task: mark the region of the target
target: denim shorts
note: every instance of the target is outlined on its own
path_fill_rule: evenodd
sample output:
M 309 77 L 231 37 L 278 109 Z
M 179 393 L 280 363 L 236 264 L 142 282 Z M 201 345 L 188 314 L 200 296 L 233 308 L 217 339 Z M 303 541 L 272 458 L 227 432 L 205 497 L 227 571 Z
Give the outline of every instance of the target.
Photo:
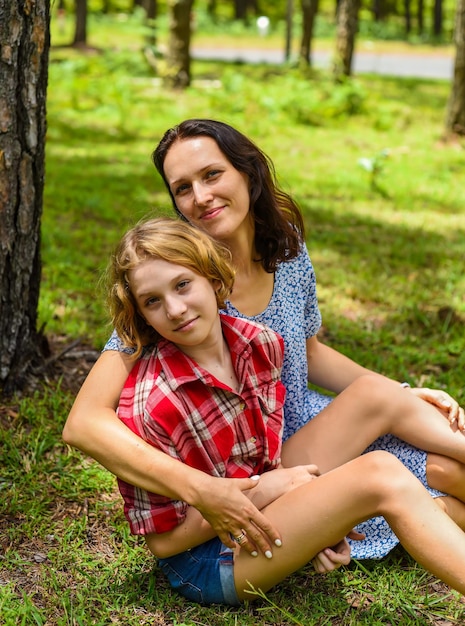
M 217 537 L 205 543 L 175 556 L 158 560 L 159 565 L 172 587 L 188 600 L 203 604 L 225 604 L 238 607 L 241 603 L 237 596 L 234 583 L 233 566 L 234 551 L 226 546 Z

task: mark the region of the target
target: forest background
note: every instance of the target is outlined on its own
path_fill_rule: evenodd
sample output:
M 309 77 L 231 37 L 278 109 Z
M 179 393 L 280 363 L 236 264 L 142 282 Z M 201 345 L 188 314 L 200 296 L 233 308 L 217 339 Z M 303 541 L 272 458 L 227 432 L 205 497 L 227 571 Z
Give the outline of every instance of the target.
M 155 31 L 144 10 L 120 1 L 104 11 L 97 1 L 88 3 L 86 46 L 72 46 L 76 23 L 72 4 L 52 4 L 52 37 L 47 108 L 46 177 L 42 223 L 42 274 L 38 316 L 50 352 L 42 383 L 10 399 L 0 398 L 1 475 L 0 480 L 0 625 L 170 624 L 319 624 L 460 624 L 465 622 L 465 607 L 461 598 L 422 570 L 400 549 L 381 562 L 359 562 L 323 578 L 306 567 L 265 597 L 238 610 L 192 606 L 172 593 L 141 542 L 129 536 L 113 477 L 94 462 L 61 443 L 61 429 L 77 389 L 110 332 L 98 280 L 115 243 L 126 228 L 150 212 L 172 214 L 167 195 L 149 157 L 164 130 L 186 117 L 204 116 L 224 119 L 252 137 L 274 159 L 281 183 L 296 196 L 305 215 L 308 246 L 317 271 L 324 340 L 361 363 L 401 381 L 446 388 L 464 404 L 465 248 L 465 156 L 463 140 L 445 138 L 444 121 L 451 81 L 359 75 L 336 81 L 331 71 L 302 66 L 298 59 L 301 26 L 296 14 L 292 42 L 293 58 L 280 65 L 191 60 L 191 85 L 180 91 L 165 88 L 165 52 L 169 45 L 168 8 L 160 2 Z M 423 54 L 452 56 L 453 2 L 444 3 L 442 34 L 433 34 L 433 6 L 426 3 L 424 33 L 414 29 L 406 36 L 404 10 L 376 22 L 369 7 L 362 8 L 356 49 Z M 270 3 L 270 30 L 265 37 L 258 33 L 255 18 L 234 21 L 231 4 L 218 2 L 216 21 L 200 1 L 195 6 L 193 45 L 214 50 L 222 45 L 285 50 L 287 33 L 282 3 Z M 333 50 L 335 37 L 334 6 L 322 2 L 315 26 L 314 49 Z

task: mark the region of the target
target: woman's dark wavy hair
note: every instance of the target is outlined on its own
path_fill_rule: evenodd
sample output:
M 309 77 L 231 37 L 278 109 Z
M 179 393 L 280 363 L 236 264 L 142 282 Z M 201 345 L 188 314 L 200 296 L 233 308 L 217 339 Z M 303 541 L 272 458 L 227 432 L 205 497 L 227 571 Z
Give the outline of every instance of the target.
M 164 161 L 170 149 L 175 142 L 200 136 L 213 138 L 221 151 L 235 168 L 248 176 L 250 192 L 250 207 L 255 223 L 255 245 L 260 261 L 267 272 L 274 272 L 280 262 L 287 261 L 298 255 L 305 237 L 303 219 L 299 208 L 293 199 L 278 186 L 274 165 L 270 158 L 243 134 L 227 124 L 219 121 L 207 119 L 188 119 L 167 131 L 152 154 L 152 159 L 170 194 L 174 208 L 181 218 L 164 172 Z

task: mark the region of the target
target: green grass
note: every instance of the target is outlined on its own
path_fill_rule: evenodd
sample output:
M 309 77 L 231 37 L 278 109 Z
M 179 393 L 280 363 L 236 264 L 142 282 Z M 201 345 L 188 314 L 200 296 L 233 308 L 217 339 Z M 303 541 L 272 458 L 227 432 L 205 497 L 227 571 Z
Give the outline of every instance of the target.
M 166 92 L 140 52 L 140 34 L 105 29 L 101 20 L 101 48 L 118 36 L 119 48 L 102 53 L 52 49 L 49 86 L 46 179 L 42 237 L 43 275 L 39 317 L 47 332 L 70 342 L 79 337 L 100 349 L 109 331 L 97 281 L 117 240 L 126 227 L 151 211 L 170 211 L 167 195 L 149 157 L 164 129 L 189 116 L 212 116 L 228 121 L 256 140 L 274 159 L 282 184 L 298 198 L 305 216 L 308 245 L 316 268 L 326 341 L 359 362 L 395 378 L 446 388 L 464 403 L 465 229 L 464 145 L 441 142 L 444 112 L 450 86 L 445 82 L 363 76 L 336 87 L 325 73 L 301 74 L 296 68 L 193 63 L 194 86 L 185 92 Z M 271 624 L 333 625 L 398 624 L 405 625 L 464 624 L 465 608 L 460 598 L 427 574 L 399 549 L 381 562 L 362 562 L 321 578 L 306 567 L 257 602 L 238 609 L 195 607 L 172 593 L 140 540 L 129 536 L 113 477 L 97 464 L 61 443 L 61 430 L 72 400 L 71 394 L 54 382 L 10 403 L 0 399 L 0 625 L 188 625 L 264 626 Z M 360 159 L 374 159 L 386 148 L 389 152 L 374 177 L 360 165 Z

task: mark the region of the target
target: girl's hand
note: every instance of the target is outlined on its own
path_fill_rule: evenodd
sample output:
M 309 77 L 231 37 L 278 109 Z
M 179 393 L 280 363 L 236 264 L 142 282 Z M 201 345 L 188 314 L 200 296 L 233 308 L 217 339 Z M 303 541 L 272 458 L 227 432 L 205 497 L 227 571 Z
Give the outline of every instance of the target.
M 346 538 L 344 538 L 339 543 L 334 546 L 326 548 L 316 555 L 311 561 L 316 572 L 323 574 L 333 571 L 343 565 L 348 565 L 351 559 L 351 550 Z M 347 536 L 354 540 L 363 540 L 366 536 L 353 529 Z
M 444 413 L 451 425 L 456 424 L 458 429 L 465 432 L 465 415 L 464 410 L 453 397 L 446 392 L 441 390 L 425 388 L 411 388 L 410 391 L 423 400 L 434 405 Z
M 262 509 L 286 493 L 311 481 L 318 477 L 320 473 L 316 465 L 301 465 L 293 467 L 276 469 L 262 474 L 258 485 L 254 490 L 250 492 L 249 496 L 253 503 L 260 509 Z

